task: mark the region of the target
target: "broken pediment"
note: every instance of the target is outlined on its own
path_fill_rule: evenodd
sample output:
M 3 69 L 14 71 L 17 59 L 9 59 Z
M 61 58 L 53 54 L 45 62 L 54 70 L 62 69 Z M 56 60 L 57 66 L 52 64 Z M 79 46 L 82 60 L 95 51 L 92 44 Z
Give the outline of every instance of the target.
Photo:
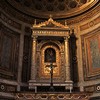
M 64 36 L 69 36 L 69 28 L 66 23 L 66 22 L 65 20 L 65 25 L 62 24 L 53 20 L 51 16 L 47 21 L 39 23 L 40 24 L 36 24 L 36 19 L 34 23 L 34 24 L 31 29 L 32 29 L 32 36 L 61 36 L 59 37 Z
M 40 24 L 36 24 L 36 19 L 34 25 L 33 24 L 32 28 L 43 28 L 41 27 L 46 28 L 61 28 L 68 29 L 69 28 L 66 23 L 66 22 L 65 20 L 65 25 L 62 24 L 53 20 L 51 16 L 47 21 L 39 23 Z

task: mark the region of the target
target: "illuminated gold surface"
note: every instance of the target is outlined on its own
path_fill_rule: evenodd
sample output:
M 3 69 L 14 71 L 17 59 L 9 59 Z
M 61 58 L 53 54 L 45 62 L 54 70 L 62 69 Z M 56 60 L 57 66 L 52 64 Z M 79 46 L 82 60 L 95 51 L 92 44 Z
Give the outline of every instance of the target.
M 41 36 L 68 36 L 69 34 L 68 35 L 68 30 L 55 30 L 51 29 L 47 30 L 49 29 L 46 29 L 42 30 L 44 29 L 38 30 L 39 29 L 35 30 L 34 30 L 32 34 L 32 36 L 38 36 L 36 35 Z
M 33 28 L 37 28 L 49 25 L 51 25 L 51 24 L 58 27 L 64 28 L 68 28 L 68 26 L 67 25 L 63 25 L 55 21 L 51 18 L 49 18 L 48 21 L 42 22 L 36 25 L 36 22 L 33 26 Z
M 40 70 L 41 74 L 40 72 L 40 77 L 50 77 L 50 68 L 49 68 L 45 66 L 50 66 L 50 63 L 48 62 L 46 62 L 44 61 L 45 57 L 45 53 L 44 55 L 46 49 L 49 48 L 53 48 L 56 52 L 56 62 L 53 63 L 54 66 L 56 66 L 53 71 L 54 75 L 54 77 L 56 77 L 60 75 L 60 51 L 56 46 L 52 45 L 49 45 L 48 43 L 48 45 L 42 48 L 41 51 L 41 65 Z
M 58 38 L 63 39 L 65 37 L 69 37 L 69 26 L 68 28 L 67 24 L 65 20 L 65 25 L 63 25 L 55 21 L 50 17 L 48 20 L 39 24 L 36 24 L 36 19 L 34 23 L 34 24 L 31 29 L 32 29 L 32 37 L 37 36 L 35 37 L 39 37 L 37 38 L 36 57 L 36 69 L 37 69 L 35 73 L 36 73 L 36 81 L 40 82 L 41 81 L 45 81 L 47 82 L 50 78 L 50 69 L 49 67 L 51 63 L 47 62 L 45 62 L 45 50 L 49 48 L 51 48 L 55 50 L 56 54 L 56 62 L 53 63 L 53 66 L 55 66 L 53 72 L 54 81 L 56 82 L 60 81 L 65 82 L 66 78 L 66 76 L 64 72 L 68 71 L 70 70 L 66 70 L 65 58 L 64 51 L 65 53 L 64 47 L 65 47 L 64 43 L 64 39 L 63 42 L 61 44 L 61 42 L 56 40 L 57 37 Z M 47 40 L 46 37 L 50 37 L 51 38 Z M 39 41 L 38 43 L 38 39 L 41 39 L 40 43 Z M 53 38 L 56 38 L 53 40 L 51 39 Z M 52 35 L 52 38 L 51 37 Z M 41 37 L 43 38 L 40 38 Z

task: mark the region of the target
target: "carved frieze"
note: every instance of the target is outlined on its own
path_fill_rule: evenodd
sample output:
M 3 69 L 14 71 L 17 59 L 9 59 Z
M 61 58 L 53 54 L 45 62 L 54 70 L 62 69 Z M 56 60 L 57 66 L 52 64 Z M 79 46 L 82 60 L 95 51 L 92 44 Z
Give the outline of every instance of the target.
M 79 16 L 68 20 L 67 23 L 69 25 L 75 24 L 78 23 L 85 21 L 93 17 L 93 16 L 97 16 L 95 15 L 99 14 L 99 12 L 100 6 L 98 4 L 98 6 L 91 10 Z
M 56 31 L 52 30 L 51 31 L 49 30 L 37 30 L 32 32 L 34 33 L 31 35 L 35 36 L 33 35 L 44 36 L 68 36 L 68 33 L 65 31 L 58 31 L 54 30 Z
M 80 27 L 80 31 L 82 31 L 92 27 L 100 23 L 100 16 L 97 17 L 97 18 L 81 26 Z
M 100 92 L 100 84 L 94 84 L 96 85 L 86 86 L 85 85 L 84 90 L 87 92 Z
M 89 100 L 89 99 L 92 94 L 93 93 L 70 93 L 72 94 L 64 93 L 43 93 L 45 94 L 40 93 L 34 94 L 36 93 L 31 94 L 33 93 L 16 93 L 16 100 L 24 100 L 22 99 L 26 98 L 26 100 L 30 99 L 35 100 L 80 100 L 78 99 L 83 100 Z
M 5 84 L 4 83 L 0 83 L 0 92 L 15 92 L 16 90 L 16 88 L 17 86 Z
M 39 23 L 40 24 L 36 24 L 36 22 L 33 24 L 31 30 L 32 28 L 32 36 L 69 36 L 69 28 L 66 24 L 64 25 L 59 23 L 55 21 L 51 18 L 50 17 L 47 21 Z
M 6 14 L 1 13 L 0 16 L 1 20 L 5 22 L 11 26 L 19 30 L 21 30 L 21 24 L 18 23 L 14 21 L 10 18 L 5 15 Z

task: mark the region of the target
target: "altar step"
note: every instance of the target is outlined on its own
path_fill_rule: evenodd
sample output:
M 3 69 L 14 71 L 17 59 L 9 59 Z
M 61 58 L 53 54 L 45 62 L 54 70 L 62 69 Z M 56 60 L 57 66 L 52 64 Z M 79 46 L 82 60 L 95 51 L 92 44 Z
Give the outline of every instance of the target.
M 92 94 L 93 93 L 72 93 L 58 92 L 60 93 L 56 92 L 47 92 L 37 93 L 27 92 L 23 92 L 21 93 L 16 93 L 16 99 L 14 100 L 89 100 L 89 99 Z

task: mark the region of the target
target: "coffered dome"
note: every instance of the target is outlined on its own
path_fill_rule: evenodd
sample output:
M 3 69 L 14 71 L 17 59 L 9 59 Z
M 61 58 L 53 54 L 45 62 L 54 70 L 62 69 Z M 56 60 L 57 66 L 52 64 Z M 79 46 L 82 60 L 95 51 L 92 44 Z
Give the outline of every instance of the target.
M 93 0 L 12 0 L 14 1 L 10 0 L 6 0 L 9 5 L 11 5 L 11 6 L 19 11 L 24 13 L 28 15 L 40 18 L 49 18 L 47 17 L 51 14 L 53 17 L 54 18 L 64 18 L 74 16 L 84 12 L 89 9 L 94 5 L 96 4 L 98 0 L 97 1 Z

